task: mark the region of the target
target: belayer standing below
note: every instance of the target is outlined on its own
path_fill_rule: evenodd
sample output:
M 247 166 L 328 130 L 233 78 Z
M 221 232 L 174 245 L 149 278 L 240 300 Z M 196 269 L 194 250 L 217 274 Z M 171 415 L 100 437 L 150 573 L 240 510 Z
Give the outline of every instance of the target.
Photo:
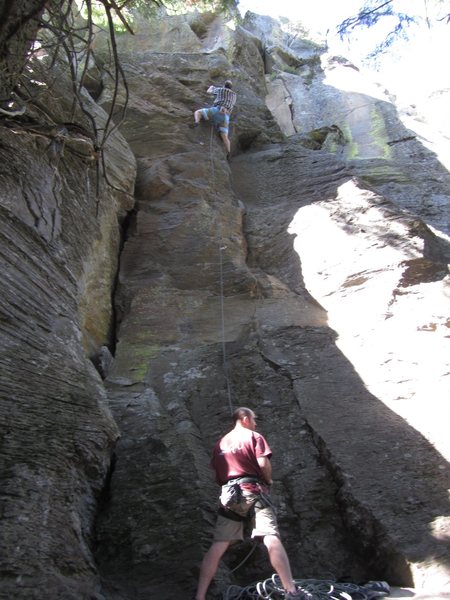
M 205 600 L 207 590 L 216 573 L 221 558 L 229 546 L 234 541 L 243 539 L 243 526 L 246 519 L 251 515 L 253 528 L 252 538 L 261 538 L 268 551 L 270 562 L 277 573 L 285 590 L 285 599 L 290 600 L 308 600 L 313 597 L 307 592 L 297 588 L 294 582 L 288 557 L 281 541 L 274 509 L 269 497 L 269 488 L 272 483 L 271 450 L 265 438 L 256 431 L 256 415 L 251 409 L 242 407 L 235 410 L 233 414 L 234 428 L 217 442 L 214 448 L 211 466 L 215 472 L 217 483 L 222 486 L 222 491 L 213 542 L 203 559 L 200 570 L 196 600 Z
M 207 91 L 208 94 L 214 95 L 214 99 L 213 106 L 199 109 L 194 112 L 194 123 L 189 127 L 197 127 L 202 118 L 207 121 L 211 119 L 219 132 L 225 147 L 228 160 L 230 157 L 230 141 L 228 135 L 229 129 L 230 115 L 236 102 L 237 94 L 232 89 L 232 82 L 228 79 L 222 87 L 210 86 Z

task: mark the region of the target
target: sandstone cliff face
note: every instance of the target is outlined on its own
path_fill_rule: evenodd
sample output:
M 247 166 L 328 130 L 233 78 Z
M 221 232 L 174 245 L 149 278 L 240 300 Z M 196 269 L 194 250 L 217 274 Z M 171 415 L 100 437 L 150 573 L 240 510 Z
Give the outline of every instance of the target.
M 128 196 L 105 187 L 96 200 L 88 168 L 64 156 L 55 168 L 42 150 L 38 167 L 25 175 L 25 155 L 39 140 L 4 127 L 3 134 L 18 165 L 6 179 L 2 227 L 10 245 L 6 254 L 2 364 L 12 372 L 2 392 L 5 398 L 7 475 L 6 500 L 7 597 L 66 598 L 176 598 L 193 592 L 201 556 L 210 541 L 218 492 L 207 466 L 212 445 L 229 427 L 230 409 L 244 404 L 254 409 L 274 452 L 274 491 L 282 533 L 296 577 L 349 577 L 356 581 L 381 578 L 395 584 L 442 589 L 448 582 L 448 448 L 443 416 L 448 395 L 448 220 L 449 174 L 431 153 L 402 125 L 386 95 L 348 92 L 326 83 L 330 75 L 352 67 L 303 40 L 288 46 L 279 26 L 251 15 L 233 33 L 212 15 L 140 23 L 136 37 L 121 40 L 120 53 L 131 91 L 123 133 L 138 163 L 134 207 L 129 214 L 115 292 L 115 343 L 107 339 L 113 320 L 109 304 L 119 243 L 117 217 L 132 206 Z M 233 160 L 228 164 L 220 141 L 207 125 L 190 131 L 191 111 L 207 102 L 206 87 L 232 78 L 240 100 L 232 119 Z M 228 553 L 211 592 L 217 595 L 231 581 L 245 584 L 272 573 L 261 548 L 240 569 L 231 573 L 251 547 L 243 543 Z M 117 135 L 110 161 L 119 189 L 131 191 L 134 161 Z M 115 355 L 103 385 L 87 358 L 108 342 Z M 119 431 L 110 472 L 105 485 L 109 451 Z M 97 101 L 107 108 L 111 92 L 106 84 Z

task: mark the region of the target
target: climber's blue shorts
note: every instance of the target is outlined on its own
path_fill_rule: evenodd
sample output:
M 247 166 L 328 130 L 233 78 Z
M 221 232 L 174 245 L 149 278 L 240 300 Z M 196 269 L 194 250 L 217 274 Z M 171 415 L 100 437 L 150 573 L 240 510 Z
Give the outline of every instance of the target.
M 207 108 L 201 109 L 201 114 L 205 120 L 212 120 L 217 130 L 223 133 L 228 135 L 230 116 L 229 118 L 229 114 L 224 113 L 220 111 L 220 107 L 211 107 Z

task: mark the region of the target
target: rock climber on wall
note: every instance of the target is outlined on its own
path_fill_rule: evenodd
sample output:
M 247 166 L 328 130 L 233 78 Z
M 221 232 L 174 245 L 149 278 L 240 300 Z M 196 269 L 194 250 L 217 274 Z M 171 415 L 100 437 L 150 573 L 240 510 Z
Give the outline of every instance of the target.
M 237 99 L 237 94 L 232 89 L 232 82 L 228 79 L 222 87 L 210 86 L 207 91 L 208 94 L 214 95 L 214 101 L 212 106 L 199 109 L 194 112 L 194 123 L 189 126 L 192 128 L 198 126 L 201 118 L 207 121 L 211 119 L 214 125 L 219 132 L 226 150 L 227 161 L 230 157 L 230 141 L 228 135 L 229 129 L 230 115 Z

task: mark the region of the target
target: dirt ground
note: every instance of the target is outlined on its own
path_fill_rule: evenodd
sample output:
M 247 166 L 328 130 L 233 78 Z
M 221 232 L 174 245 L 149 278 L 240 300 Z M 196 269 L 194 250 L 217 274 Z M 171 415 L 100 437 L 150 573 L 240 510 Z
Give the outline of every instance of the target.
M 417 591 L 411 588 L 399 588 L 393 587 L 389 596 L 386 596 L 386 598 L 400 599 L 401 598 L 412 600 L 443 600 L 450 599 L 450 591 L 440 592 L 432 591 L 428 592 L 423 590 Z

